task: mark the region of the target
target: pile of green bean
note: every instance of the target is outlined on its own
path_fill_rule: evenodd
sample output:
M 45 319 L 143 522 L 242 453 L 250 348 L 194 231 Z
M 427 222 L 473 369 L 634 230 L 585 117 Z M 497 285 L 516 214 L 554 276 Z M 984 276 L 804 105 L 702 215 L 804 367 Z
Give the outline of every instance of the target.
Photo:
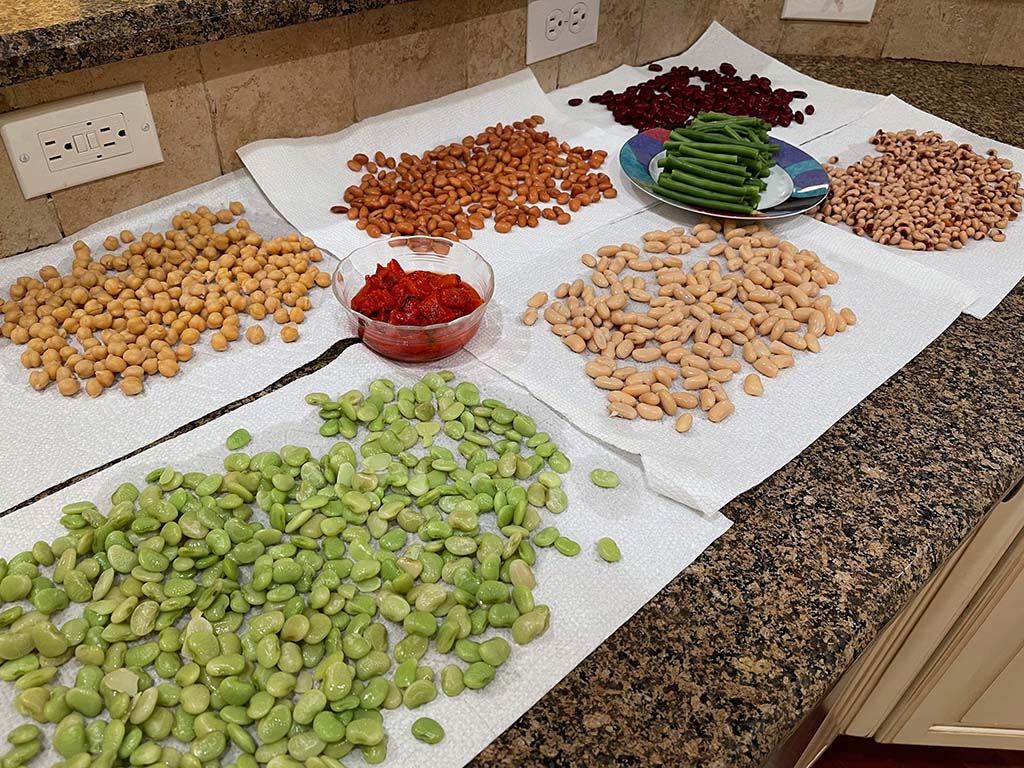
M 428 374 L 413 387 L 398 389 L 384 378 L 332 400 L 326 393 L 306 396 L 322 417 L 321 435 L 340 437 L 322 457 L 295 445 L 251 454 L 240 452 L 251 439 L 244 429 L 230 435 L 223 473 L 180 472 L 170 467 L 151 472 L 141 490 L 129 482 L 117 488 L 105 515 L 91 501 L 66 505 L 61 520 L 68 533 L 0 563 L 0 648 L 0 678 L 16 683 L 16 710 L 38 722 L 57 724 L 51 741 L 63 768 L 157 767 L 338 768 L 344 755 L 357 748 L 368 763 L 382 763 L 388 750 L 382 710 L 426 705 L 441 692 L 448 696 L 486 686 L 512 652 L 508 640 L 487 628 L 507 628 L 515 644 L 527 644 L 547 630 L 550 609 L 534 602 L 536 547 L 553 547 L 566 556 L 579 553 L 579 544 L 542 525 L 541 509 L 560 514 L 569 504 L 560 477 L 572 464 L 529 416 L 481 396 L 477 387 L 443 372 Z M 12 731 L 0 768 L 25 766 L 42 748 L 39 728 L 27 723 Z M 434 744 L 445 736 L 439 723 L 421 717 L 412 728 L 415 738 Z M 421 662 L 430 647 L 455 659 L 438 671 Z M 56 684 L 57 671 L 74 660 L 80 664 L 71 686 Z M 56 617 L 73 603 L 84 612 L 58 625 Z M 618 559 L 618 549 L 603 542 L 599 552 L 606 561 Z M 457 454 L 434 442 L 440 433 L 457 442 Z M 358 449 L 347 441 L 365 433 Z
M 744 214 L 754 214 L 766 185 L 763 179 L 770 175 L 779 146 L 770 142 L 768 133 L 770 124 L 758 118 L 733 116 L 715 112 L 702 112 L 686 126 L 674 129 L 664 145 L 667 155 L 657 162 L 662 169 L 654 188 L 660 194 L 670 199 L 713 210 Z

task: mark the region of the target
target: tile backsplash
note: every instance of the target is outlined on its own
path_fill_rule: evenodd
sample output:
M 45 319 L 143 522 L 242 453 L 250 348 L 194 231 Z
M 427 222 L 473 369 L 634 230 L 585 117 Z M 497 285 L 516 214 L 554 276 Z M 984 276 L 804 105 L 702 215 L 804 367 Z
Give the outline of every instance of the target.
M 526 0 L 418 0 L 409 3 L 327 19 L 30 81 L 0 89 L 0 112 L 140 80 L 146 85 L 165 156 L 164 163 L 25 201 L 2 149 L 0 161 L 0 258 L 47 244 L 100 219 L 240 167 L 235 149 L 256 139 L 316 135 L 336 131 L 360 119 L 430 99 L 516 71 L 525 61 Z M 682 51 L 715 19 L 768 53 L 904 58 L 1024 66 L 1024 4 L 1015 0 L 877 0 L 873 21 L 862 25 L 780 20 L 783 0 L 602 0 L 598 43 L 531 66 L 545 91 L 575 83 L 625 64 L 641 64 Z

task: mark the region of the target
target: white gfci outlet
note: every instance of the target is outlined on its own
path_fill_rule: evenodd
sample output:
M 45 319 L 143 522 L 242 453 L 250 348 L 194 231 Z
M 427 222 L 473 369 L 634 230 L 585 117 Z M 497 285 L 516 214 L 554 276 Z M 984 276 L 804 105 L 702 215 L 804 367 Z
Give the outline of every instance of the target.
M 0 115 L 0 133 L 24 196 L 29 198 L 164 161 L 144 85 L 137 83 L 95 93 L 45 104 Z
M 872 17 L 875 4 L 875 0 L 785 0 L 781 17 L 783 19 L 799 19 L 825 21 L 856 22 L 870 22 Z
M 543 60 L 593 43 L 597 41 L 600 0 L 530 0 L 528 8 L 527 43 L 527 64 Z

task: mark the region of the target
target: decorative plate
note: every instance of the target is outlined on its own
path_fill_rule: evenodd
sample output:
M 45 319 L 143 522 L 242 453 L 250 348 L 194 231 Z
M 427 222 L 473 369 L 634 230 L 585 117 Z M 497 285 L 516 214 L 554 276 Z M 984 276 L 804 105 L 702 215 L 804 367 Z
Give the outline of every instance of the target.
M 670 128 L 655 128 L 640 133 L 628 140 L 622 147 L 619 154 L 620 165 L 628 178 L 638 187 L 660 201 L 676 207 L 696 213 L 731 219 L 780 219 L 803 213 L 815 207 L 826 198 L 829 188 L 829 177 L 819 162 L 798 148 L 773 136 L 770 140 L 781 147 L 775 156 L 776 164 L 766 181 L 767 188 L 761 197 L 759 213 L 750 215 L 721 212 L 696 206 L 691 206 L 662 196 L 653 189 L 659 169 L 656 162 L 666 155 L 662 145 L 669 139 Z

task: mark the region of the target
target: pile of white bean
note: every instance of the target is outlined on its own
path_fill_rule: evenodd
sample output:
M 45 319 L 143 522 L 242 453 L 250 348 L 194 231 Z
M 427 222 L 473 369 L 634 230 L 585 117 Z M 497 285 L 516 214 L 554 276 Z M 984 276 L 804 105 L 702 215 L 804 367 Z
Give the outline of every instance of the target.
M 840 278 L 811 251 L 801 249 L 755 224 L 744 227 L 707 218 L 687 233 L 682 227 L 643 234 L 643 249 L 631 243 L 604 246 L 580 259 L 590 270 L 589 285 L 581 278 L 557 286 L 552 302 L 545 291 L 531 297 L 522 320 L 532 326 L 541 312 L 553 331 L 574 352 L 596 354 L 584 367 L 595 385 L 608 392 L 608 413 L 614 418 L 657 420 L 673 416 L 677 432 L 687 432 L 693 424 L 691 410 L 699 407 L 713 423 L 727 419 L 736 409 L 724 385 L 743 369 L 739 357 L 757 371 L 744 377 L 744 392 L 757 397 L 765 392 L 761 377 L 774 378 L 795 364 L 795 352 L 820 352 L 821 337 L 843 332 L 857 321 L 852 309 L 834 309 L 825 289 Z M 704 245 L 710 245 L 706 257 L 686 268 L 681 257 Z M 682 389 L 672 389 L 678 379 Z

